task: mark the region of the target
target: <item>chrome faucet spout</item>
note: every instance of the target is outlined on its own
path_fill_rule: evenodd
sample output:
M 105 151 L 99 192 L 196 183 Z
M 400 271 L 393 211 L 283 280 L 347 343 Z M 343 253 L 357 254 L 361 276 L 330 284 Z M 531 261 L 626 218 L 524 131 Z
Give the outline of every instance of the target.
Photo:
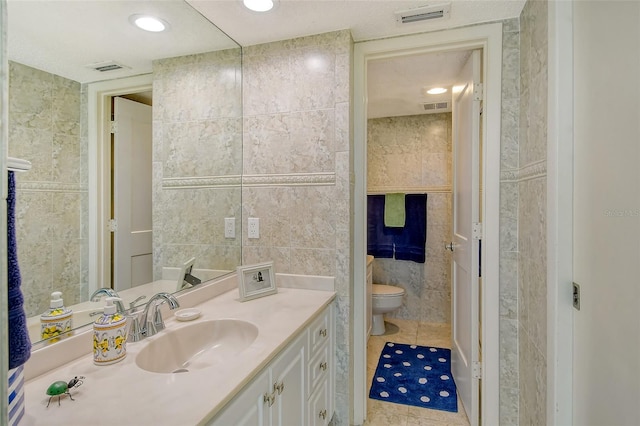
M 104 294 L 109 297 L 119 297 L 118 293 L 114 290 L 110 288 L 102 287 L 104 288 L 100 288 L 93 293 L 90 298 L 90 301 L 96 301 L 100 300 L 100 296 Z M 114 302 L 116 306 L 117 311 L 123 314 L 126 310 L 123 304 L 120 300 Z
M 155 334 L 159 331 L 165 328 L 162 316 L 159 307 L 166 302 L 172 310 L 177 308 L 180 306 L 178 300 L 172 295 L 165 292 L 160 292 L 151 297 L 144 308 L 139 326 L 139 336 L 132 336 L 131 341 L 137 341 Z M 149 319 L 149 311 L 151 307 L 152 311 L 153 319 Z

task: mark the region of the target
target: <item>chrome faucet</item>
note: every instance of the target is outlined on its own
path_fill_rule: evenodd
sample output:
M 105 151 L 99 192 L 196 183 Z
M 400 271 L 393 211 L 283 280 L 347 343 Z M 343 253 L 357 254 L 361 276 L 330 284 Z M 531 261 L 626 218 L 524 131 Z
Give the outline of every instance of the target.
M 165 328 L 161 312 L 159 308 L 163 303 L 167 302 L 171 310 L 180 307 L 178 300 L 171 294 L 164 292 L 160 292 L 151 297 L 143 310 L 141 318 L 136 315 L 132 317 L 132 322 L 128 337 L 128 341 L 132 342 L 136 342 L 153 335 Z M 152 309 L 152 319 L 149 318 L 149 310 Z M 156 303 L 159 299 L 160 303 Z
M 97 296 L 104 294 L 109 297 L 119 297 L 116 291 L 110 288 L 100 288 L 94 292 L 91 296 L 89 301 L 98 301 L 101 299 Z M 123 304 L 122 304 L 121 300 L 116 300 L 115 303 L 117 311 L 121 313 L 124 313 L 126 309 L 125 309 Z

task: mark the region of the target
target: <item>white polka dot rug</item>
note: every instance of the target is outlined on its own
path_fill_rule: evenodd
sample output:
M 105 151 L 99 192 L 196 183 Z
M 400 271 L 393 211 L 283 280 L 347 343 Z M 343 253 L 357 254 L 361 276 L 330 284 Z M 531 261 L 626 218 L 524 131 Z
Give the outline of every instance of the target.
M 452 412 L 458 412 L 456 388 L 451 372 L 451 349 L 402 344 L 387 342 L 382 352 L 374 375 L 369 398 L 400 404 L 409 405 Z

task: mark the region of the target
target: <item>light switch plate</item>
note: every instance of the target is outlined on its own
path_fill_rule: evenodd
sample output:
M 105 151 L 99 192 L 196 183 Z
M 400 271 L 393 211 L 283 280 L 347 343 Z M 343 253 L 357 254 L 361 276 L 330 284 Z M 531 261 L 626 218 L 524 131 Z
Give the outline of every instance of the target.
M 235 220 L 234 216 L 229 218 L 225 218 L 224 220 L 224 224 L 225 228 L 224 227 L 225 238 L 235 238 Z

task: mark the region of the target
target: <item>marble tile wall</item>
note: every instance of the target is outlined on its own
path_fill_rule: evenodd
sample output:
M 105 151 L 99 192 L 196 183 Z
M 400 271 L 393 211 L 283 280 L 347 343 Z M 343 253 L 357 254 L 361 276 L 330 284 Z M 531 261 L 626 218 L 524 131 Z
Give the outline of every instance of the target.
M 82 95 L 79 83 L 11 61 L 9 67 L 9 133 L 8 148 L 9 156 L 21 158 L 31 161 L 32 167 L 30 171 L 17 174 L 16 228 L 19 260 L 22 278 L 22 290 L 25 297 L 25 309 L 27 316 L 38 315 L 48 309 L 51 291 L 62 291 L 66 305 L 80 302 L 87 287 L 87 265 L 81 263 L 87 260 L 87 160 L 86 139 L 82 138 L 81 114 L 80 110 Z
M 502 109 L 501 136 L 501 158 L 500 165 L 501 171 L 500 194 L 500 248 L 499 271 L 500 301 L 500 349 L 500 426 L 518 425 L 519 385 L 518 326 L 518 187 L 517 177 L 519 164 L 519 145 L 520 73 L 520 23 L 518 18 L 503 21 Z
M 352 160 L 350 156 L 352 133 L 350 122 L 352 48 L 353 44 L 349 30 L 329 33 L 243 48 L 244 151 L 243 156 L 243 218 L 256 217 L 260 219 L 260 239 L 249 239 L 243 231 L 242 253 L 244 265 L 273 259 L 277 273 L 285 273 L 335 276 L 337 296 L 337 327 L 336 412 L 333 425 L 349 425 L 349 340 L 351 276 L 351 235 Z
M 153 227 L 154 279 L 161 278 L 163 266 L 178 266 L 191 257 L 196 256 L 195 268 L 234 270 L 240 262 L 241 239 L 239 235 L 232 239 L 224 237 L 224 217 L 236 217 L 236 229 L 240 228 L 241 201 L 240 178 L 242 170 L 242 103 L 241 56 L 239 48 L 153 61 Z
M 519 161 L 518 190 L 519 196 L 518 223 L 518 285 L 519 397 L 519 425 L 546 424 L 546 384 L 547 362 L 546 331 L 547 321 L 546 244 L 546 171 L 547 121 L 547 1 L 528 0 L 520 16 L 520 76 Z
M 424 322 L 449 323 L 451 307 L 450 289 L 451 281 L 451 255 L 443 249 L 443 243 L 451 237 L 451 169 L 451 113 L 441 113 L 399 117 L 368 119 L 367 164 L 367 187 L 369 191 L 383 192 L 390 187 L 392 192 L 416 190 L 428 192 L 426 260 L 423 264 L 392 259 L 374 259 L 373 276 L 374 283 L 396 285 L 405 289 L 407 295 L 401 308 L 389 316 L 393 317 Z

